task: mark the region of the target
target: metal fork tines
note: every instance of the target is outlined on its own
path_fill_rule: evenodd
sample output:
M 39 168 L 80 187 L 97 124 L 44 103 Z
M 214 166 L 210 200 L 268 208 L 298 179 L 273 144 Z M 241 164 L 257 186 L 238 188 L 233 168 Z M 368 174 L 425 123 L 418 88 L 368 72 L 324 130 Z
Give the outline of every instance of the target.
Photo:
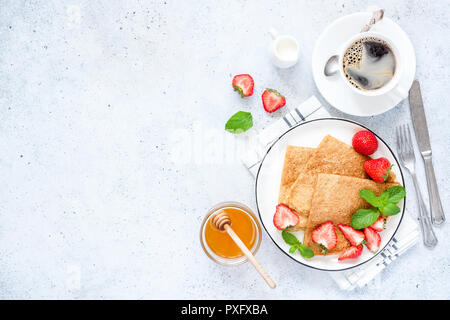
M 396 132 L 397 146 L 400 159 L 402 164 L 409 172 L 412 178 L 416 192 L 419 212 L 418 217 L 421 227 L 423 235 L 423 241 L 426 247 L 434 247 L 438 242 L 431 225 L 430 217 L 427 209 L 424 203 L 417 178 L 415 171 L 415 156 L 412 142 L 409 127 L 407 124 L 396 127 Z

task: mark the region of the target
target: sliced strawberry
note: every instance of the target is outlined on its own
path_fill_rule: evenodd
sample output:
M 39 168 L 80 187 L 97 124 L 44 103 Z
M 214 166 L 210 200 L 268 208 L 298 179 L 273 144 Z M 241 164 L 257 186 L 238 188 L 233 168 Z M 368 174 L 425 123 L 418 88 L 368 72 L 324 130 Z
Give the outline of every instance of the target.
M 263 93 L 262 96 L 262 100 L 264 108 L 267 112 L 271 113 L 282 107 L 286 104 L 286 100 L 285 97 L 275 90 L 267 88 Z
M 360 256 L 363 250 L 363 246 L 361 245 L 357 245 L 359 246 L 352 246 L 342 253 L 338 258 L 339 261 L 346 260 L 344 259 L 356 258 Z
M 350 242 L 352 246 L 357 246 L 364 243 L 365 237 L 364 233 L 361 231 L 356 230 L 350 226 L 341 224 L 337 225 L 341 231 L 344 235 L 346 239 Z
M 327 251 L 335 248 L 337 244 L 337 237 L 335 229 L 333 222 L 329 221 L 316 228 L 311 235 L 312 241 L 318 244 L 322 248 L 322 252 L 326 255 Z
M 381 238 L 379 234 L 374 230 L 369 227 L 368 227 L 364 229 L 364 233 L 366 238 L 367 243 L 366 244 L 367 248 L 373 253 L 375 253 L 379 250 L 381 243 Z
M 378 232 L 379 232 L 383 231 L 385 228 L 385 219 L 381 216 L 369 227 Z
M 241 74 L 235 76 L 232 81 L 232 85 L 234 89 L 234 90 L 239 92 L 242 98 L 253 95 L 254 82 L 253 78 L 250 75 L 246 74 Z
M 274 226 L 278 229 L 283 230 L 288 227 L 297 225 L 299 222 L 299 216 L 295 213 L 289 209 L 290 208 L 283 204 L 278 204 L 273 219 Z

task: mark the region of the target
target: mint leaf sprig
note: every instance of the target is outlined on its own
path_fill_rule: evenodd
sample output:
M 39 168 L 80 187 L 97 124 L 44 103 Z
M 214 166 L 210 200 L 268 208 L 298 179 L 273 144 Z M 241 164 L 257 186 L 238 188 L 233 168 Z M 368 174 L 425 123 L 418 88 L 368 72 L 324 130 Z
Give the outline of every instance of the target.
M 404 186 L 394 186 L 384 191 L 378 198 L 371 189 L 364 189 L 360 190 L 360 196 L 373 206 L 378 208 L 382 213 L 389 216 L 394 215 L 400 212 L 400 208 L 396 204 L 406 196 L 406 192 Z
M 253 122 L 252 115 L 250 112 L 239 111 L 233 115 L 227 122 L 225 125 L 225 130 L 226 130 L 234 134 L 239 134 L 244 132 L 251 128 L 253 126 Z
M 352 227 L 355 229 L 363 229 L 370 226 L 371 225 L 377 220 L 380 214 L 378 208 L 372 208 L 368 209 L 360 209 L 352 216 L 351 221 Z
M 373 208 L 367 209 L 360 209 L 351 217 L 352 227 L 356 229 L 362 229 L 371 225 L 377 220 L 380 215 L 380 212 L 388 216 L 396 215 L 400 212 L 400 208 L 396 204 L 406 196 L 406 192 L 404 186 L 393 186 L 383 192 L 380 196 L 376 196 L 372 190 L 368 189 L 361 189 L 359 193 L 361 197 L 374 207 Z
M 308 247 L 301 243 L 296 237 L 296 236 L 291 233 L 290 233 L 283 229 L 282 233 L 282 237 L 287 244 L 291 245 L 290 250 L 289 248 L 289 253 L 293 254 L 294 252 L 298 250 L 303 257 L 307 258 L 311 258 L 314 256 L 314 252 Z

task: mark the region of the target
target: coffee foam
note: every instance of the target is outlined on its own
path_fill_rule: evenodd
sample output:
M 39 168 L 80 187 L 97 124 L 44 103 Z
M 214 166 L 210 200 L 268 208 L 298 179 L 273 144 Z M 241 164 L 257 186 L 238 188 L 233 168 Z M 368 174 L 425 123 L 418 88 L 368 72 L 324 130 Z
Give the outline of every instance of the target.
M 344 73 L 348 81 L 355 87 L 362 90 L 374 90 L 380 88 L 388 83 L 394 77 L 396 62 L 392 48 L 383 40 L 375 37 L 364 37 L 353 42 L 347 49 L 343 57 L 343 67 Z M 386 51 L 380 56 L 375 57 L 371 56 L 370 49 L 368 46 L 372 45 L 381 44 Z

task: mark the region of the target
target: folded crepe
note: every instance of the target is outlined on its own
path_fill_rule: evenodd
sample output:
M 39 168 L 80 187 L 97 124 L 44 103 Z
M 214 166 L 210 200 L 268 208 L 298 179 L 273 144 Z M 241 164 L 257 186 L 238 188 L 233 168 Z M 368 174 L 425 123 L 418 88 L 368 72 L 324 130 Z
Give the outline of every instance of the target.
M 309 247 L 318 255 L 322 254 L 321 249 L 317 244 L 312 241 L 311 236 L 312 231 L 325 222 L 330 221 L 334 223 L 337 235 L 337 247 L 327 252 L 327 254 L 338 254 L 351 246 L 339 229 L 337 224 L 351 225 L 351 218 L 357 210 L 365 208 L 370 208 L 370 206 L 365 200 L 360 197 L 359 192 L 362 189 L 370 189 L 378 196 L 387 189 L 399 183 L 395 182 L 377 183 L 371 180 L 339 175 L 327 174 L 318 174 L 311 203 L 311 206 L 303 241 L 305 245 Z
M 298 213 L 304 215 L 308 216 L 311 206 L 311 202 L 315 184 L 318 174 L 334 174 L 355 177 L 363 179 L 370 179 L 364 170 L 363 163 L 371 158 L 370 157 L 362 155 L 355 151 L 353 147 L 329 135 L 326 135 L 307 162 L 302 168 L 296 180 L 292 185 L 288 196 L 286 205 Z M 395 181 L 395 175 L 391 172 L 388 181 Z
M 287 198 L 290 192 L 291 187 L 294 183 L 301 172 L 303 168 L 313 153 L 315 149 L 313 148 L 303 147 L 288 145 L 286 148 L 286 150 L 283 170 L 282 172 L 280 188 L 279 197 L 279 203 L 286 203 Z
M 292 186 L 301 172 L 306 163 L 313 153 L 315 149 L 311 148 L 288 145 L 286 149 L 285 157 L 280 186 L 279 197 L 278 203 L 282 203 L 287 204 L 287 200 Z M 304 228 L 306 225 L 307 217 L 301 213 L 297 213 L 299 214 L 300 222 L 294 229 Z

